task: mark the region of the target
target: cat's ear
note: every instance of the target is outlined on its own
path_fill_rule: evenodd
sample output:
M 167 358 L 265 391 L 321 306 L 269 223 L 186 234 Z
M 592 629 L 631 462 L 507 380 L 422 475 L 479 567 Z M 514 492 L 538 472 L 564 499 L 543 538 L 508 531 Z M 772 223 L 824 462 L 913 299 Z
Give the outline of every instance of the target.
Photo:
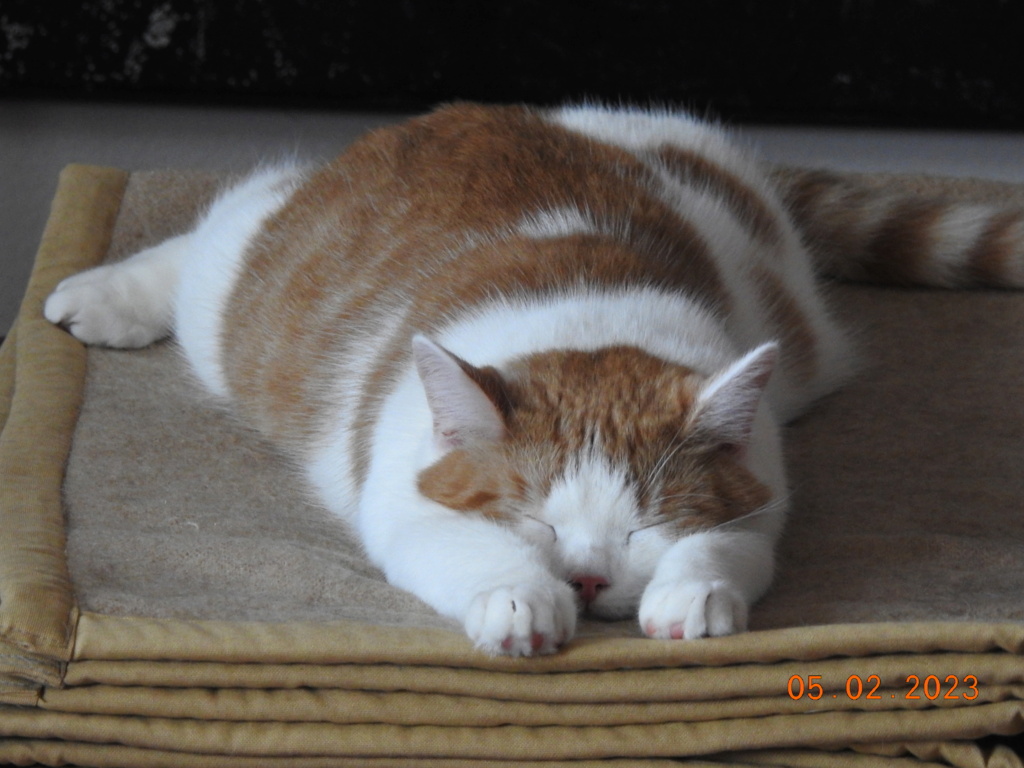
M 778 346 L 774 343 L 766 343 L 756 348 L 710 379 L 699 394 L 691 418 L 691 431 L 700 441 L 733 452 L 742 457 L 746 452 L 758 407 L 778 358 Z
M 500 410 L 484 388 L 495 390 L 501 383 L 491 380 L 497 378 L 497 373 L 475 368 L 424 336 L 418 335 L 412 339 L 413 355 L 433 419 L 434 436 L 437 447 L 443 452 L 475 443 L 500 441 L 505 436 L 505 425 Z

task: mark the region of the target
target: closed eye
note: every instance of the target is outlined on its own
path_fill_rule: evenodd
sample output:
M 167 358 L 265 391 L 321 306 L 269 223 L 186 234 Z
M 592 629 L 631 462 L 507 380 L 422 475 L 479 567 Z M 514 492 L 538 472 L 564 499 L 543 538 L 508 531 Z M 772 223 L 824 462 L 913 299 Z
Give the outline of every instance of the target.
M 550 531 L 552 538 L 552 542 L 556 542 L 558 538 L 556 529 L 553 526 L 546 522 L 530 515 L 524 515 L 523 517 L 534 522 Z
M 630 531 L 627 535 L 626 540 L 626 544 L 628 545 L 633 535 L 642 531 L 661 526 L 674 522 L 674 519 L 669 518 L 659 521 L 650 523 Z

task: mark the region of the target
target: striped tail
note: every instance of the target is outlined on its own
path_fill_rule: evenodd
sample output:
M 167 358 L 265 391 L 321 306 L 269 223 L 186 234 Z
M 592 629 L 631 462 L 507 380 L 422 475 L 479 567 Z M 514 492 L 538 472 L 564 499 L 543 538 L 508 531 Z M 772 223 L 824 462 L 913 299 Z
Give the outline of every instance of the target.
M 1024 186 L 986 180 L 838 172 L 779 167 L 770 171 L 788 208 L 816 260 L 818 271 L 825 275 L 851 281 L 944 287 L 1024 287 Z

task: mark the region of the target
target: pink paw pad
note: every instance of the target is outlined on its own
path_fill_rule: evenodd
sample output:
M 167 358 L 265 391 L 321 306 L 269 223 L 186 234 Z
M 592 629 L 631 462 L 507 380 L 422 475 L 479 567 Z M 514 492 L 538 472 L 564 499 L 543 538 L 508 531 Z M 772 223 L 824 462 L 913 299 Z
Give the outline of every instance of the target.
M 537 633 L 533 633 L 531 636 L 531 648 L 535 651 L 541 649 L 545 641 L 544 635 Z M 514 642 L 514 638 L 511 635 L 502 641 L 501 645 L 504 650 L 510 650 Z
M 669 636 L 673 639 L 685 639 L 684 625 L 680 622 L 671 624 L 669 628 Z M 657 637 L 657 630 L 653 622 L 654 621 L 648 621 L 644 627 L 645 634 L 649 637 Z

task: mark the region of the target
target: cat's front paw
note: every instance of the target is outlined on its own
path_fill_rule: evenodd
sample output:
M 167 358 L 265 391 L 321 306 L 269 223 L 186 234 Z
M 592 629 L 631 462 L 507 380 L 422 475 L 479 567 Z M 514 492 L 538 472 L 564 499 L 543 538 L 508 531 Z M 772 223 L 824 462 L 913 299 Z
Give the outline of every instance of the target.
M 742 595 L 725 581 L 663 581 L 650 583 L 640 602 L 639 619 L 641 627 L 647 636 L 659 639 L 694 639 L 711 636 L 722 636 L 744 631 L 747 623 L 748 607 Z
M 61 282 L 45 302 L 44 315 L 50 322 L 60 325 L 82 342 L 120 348 L 139 348 L 147 345 L 164 334 L 166 322 L 162 316 L 155 317 L 150 297 L 127 277 L 122 265 L 104 265 L 75 275 Z
M 545 583 L 498 588 L 481 593 L 472 600 L 465 622 L 466 632 L 478 648 L 492 655 L 526 656 L 552 653 L 574 636 L 577 610 L 574 594 L 569 585 L 553 580 Z

